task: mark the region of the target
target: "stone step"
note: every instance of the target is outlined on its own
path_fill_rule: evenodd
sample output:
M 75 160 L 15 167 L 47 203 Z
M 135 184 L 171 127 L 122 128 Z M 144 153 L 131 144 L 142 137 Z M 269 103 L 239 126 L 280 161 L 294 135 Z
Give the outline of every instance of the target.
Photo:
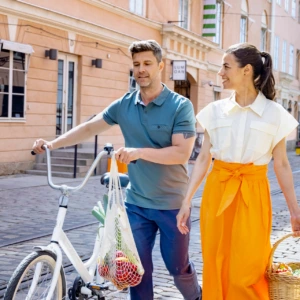
M 52 164 L 51 167 L 52 171 L 65 172 L 70 172 L 72 175 L 75 167 L 72 165 Z M 34 170 L 42 170 L 46 171 L 47 169 L 47 164 L 45 163 L 38 163 L 34 165 Z M 76 173 L 86 173 L 88 170 L 90 166 L 79 166 L 77 165 L 76 169 Z
M 62 158 L 63 157 L 70 158 L 74 158 L 74 149 L 58 149 L 60 150 L 55 150 L 51 151 L 51 157 L 58 157 Z M 77 158 L 94 159 L 94 152 L 93 150 L 83 149 L 78 149 L 77 152 Z
M 52 171 L 52 176 L 55 177 L 72 178 L 73 178 L 73 173 L 67 172 Z M 43 170 L 27 170 L 26 173 L 27 174 L 43 176 L 47 177 L 47 172 Z M 83 177 L 87 174 L 85 173 L 77 173 L 76 176 L 77 178 L 82 177 Z
M 69 165 L 74 165 L 74 158 L 62 157 L 52 157 L 51 160 L 51 164 L 56 165 L 54 164 Z M 93 162 L 93 159 L 77 158 L 77 166 L 91 166 Z M 45 158 L 43 162 L 44 163 L 46 163 Z

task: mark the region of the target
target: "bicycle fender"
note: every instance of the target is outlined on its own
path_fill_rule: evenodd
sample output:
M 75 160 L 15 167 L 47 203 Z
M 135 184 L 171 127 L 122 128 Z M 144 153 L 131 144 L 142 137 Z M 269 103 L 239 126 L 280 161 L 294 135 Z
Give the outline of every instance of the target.
M 38 252 L 41 251 L 49 252 L 50 253 L 55 255 L 56 257 L 56 255 L 55 251 L 49 248 L 49 246 L 35 246 L 33 249 Z

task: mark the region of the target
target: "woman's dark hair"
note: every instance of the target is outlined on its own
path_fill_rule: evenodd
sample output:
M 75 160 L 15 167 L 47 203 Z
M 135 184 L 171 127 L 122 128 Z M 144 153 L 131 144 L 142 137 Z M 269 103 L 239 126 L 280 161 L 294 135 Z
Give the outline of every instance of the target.
M 162 60 L 162 50 L 160 45 L 154 40 L 146 40 L 142 41 L 136 41 L 132 43 L 129 47 L 129 51 L 131 52 L 132 58 L 134 54 L 137 53 L 148 51 L 152 51 L 152 52 L 156 58 L 158 63 L 160 63 Z
M 253 79 L 255 88 L 259 90 L 270 100 L 274 100 L 276 92 L 275 89 L 275 81 L 272 70 L 272 59 L 270 54 L 266 52 L 261 52 L 254 46 L 250 44 L 246 43 L 239 44 L 233 45 L 226 50 L 226 53 L 233 54 L 240 67 L 244 67 L 248 64 L 252 65 L 253 71 Z

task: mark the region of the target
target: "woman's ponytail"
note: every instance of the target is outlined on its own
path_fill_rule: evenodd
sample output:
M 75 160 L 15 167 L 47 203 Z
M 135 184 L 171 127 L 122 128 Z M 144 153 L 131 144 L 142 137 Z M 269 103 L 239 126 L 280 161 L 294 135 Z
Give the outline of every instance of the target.
M 276 94 L 275 85 L 275 80 L 273 74 L 272 67 L 273 69 L 272 63 L 272 59 L 270 54 L 266 52 L 261 52 L 261 56 L 263 61 L 263 63 L 260 75 L 255 82 L 255 84 L 256 88 L 260 90 L 266 97 L 267 98 L 271 100 L 274 100 Z

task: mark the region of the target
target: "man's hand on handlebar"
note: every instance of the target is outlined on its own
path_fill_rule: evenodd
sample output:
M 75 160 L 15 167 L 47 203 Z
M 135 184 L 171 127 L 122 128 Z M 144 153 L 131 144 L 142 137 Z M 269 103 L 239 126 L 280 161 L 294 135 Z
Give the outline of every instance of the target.
M 34 143 L 32 149 L 34 153 L 39 154 L 43 153 L 45 151 L 42 147 L 43 145 L 47 145 L 48 149 L 52 150 L 53 148 L 52 143 L 42 139 L 37 139 Z
M 140 158 L 140 152 L 138 148 L 128 148 L 122 147 L 116 151 L 115 155 L 116 159 L 123 163 L 127 164 L 132 163 L 136 163 L 136 160 Z

